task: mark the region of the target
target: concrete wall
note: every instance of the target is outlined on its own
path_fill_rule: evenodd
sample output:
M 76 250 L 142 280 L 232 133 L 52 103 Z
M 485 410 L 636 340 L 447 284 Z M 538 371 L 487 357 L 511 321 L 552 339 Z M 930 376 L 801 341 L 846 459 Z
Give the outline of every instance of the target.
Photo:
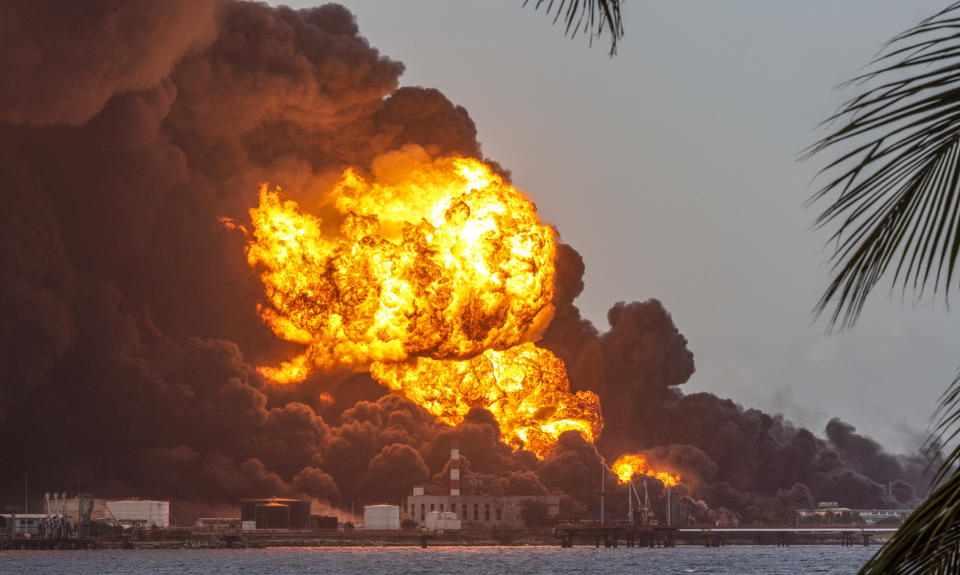
M 455 513 L 449 512 L 432 511 L 427 513 L 425 524 L 426 528 L 432 530 L 457 530 L 461 529 L 462 523 L 461 519 Z

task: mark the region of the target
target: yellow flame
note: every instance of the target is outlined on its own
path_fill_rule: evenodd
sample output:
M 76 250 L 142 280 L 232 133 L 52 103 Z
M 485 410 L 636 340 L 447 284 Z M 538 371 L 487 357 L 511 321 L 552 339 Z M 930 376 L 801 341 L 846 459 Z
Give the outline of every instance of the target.
M 370 182 L 353 170 L 347 170 L 328 199 L 339 219 L 339 232 L 325 233 L 320 219 L 263 185 L 259 206 L 250 211 L 254 229 L 247 251 L 248 262 L 259 270 L 268 300 L 260 314 L 280 338 L 306 345 L 303 359 L 261 371 L 278 382 L 303 381 L 312 367 L 364 369 L 372 362 L 401 362 L 416 356 L 440 359 L 473 357 L 489 349 L 503 349 L 538 338 L 552 317 L 555 245 L 554 231 L 539 220 L 535 206 L 479 160 L 463 158 L 446 158 L 414 166 L 396 182 Z
M 304 345 L 303 352 L 278 366 L 258 368 L 263 375 L 279 385 L 303 381 L 314 368 L 370 369 L 375 378 L 451 425 L 460 424 L 471 407 L 485 407 L 496 417 L 506 442 L 544 457 L 563 431 L 575 430 L 592 442 L 603 428 L 599 399 L 591 392 L 570 392 L 565 366 L 555 355 L 530 343 L 538 339 L 553 316 L 555 232 L 540 221 L 535 206 L 485 164 L 470 158 L 443 158 L 431 161 L 421 151 L 420 157 L 406 163 L 402 153 L 375 167 L 372 181 L 351 168 L 345 171 L 322 207 L 327 223 L 265 185 L 260 190 L 259 205 L 250 211 L 253 225 L 247 248 L 248 263 L 260 272 L 267 300 L 257 311 L 278 337 Z
M 670 474 L 664 471 L 656 471 L 651 469 L 648 464 L 647 459 L 643 454 L 625 454 L 618 458 L 610 468 L 618 477 L 619 483 L 626 483 L 630 481 L 634 475 L 643 475 L 656 478 L 668 486 L 676 486 L 680 480 L 679 474 Z
M 503 437 L 508 444 L 529 450 L 542 458 L 556 442 L 559 435 L 565 431 L 576 430 L 591 443 L 601 433 L 602 421 L 599 399 L 592 391 L 571 393 L 564 363 L 549 351 L 528 342 L 502 351 L 489 350 L 469 360 L 450 360 L 440 361 L 421 357 L 398 364 L 373 363 L 371 373 L 377 380 L 411 400 L 450 425 L 458 425 L 472 407 L 483 407 L 490 411 L 498 421 Z

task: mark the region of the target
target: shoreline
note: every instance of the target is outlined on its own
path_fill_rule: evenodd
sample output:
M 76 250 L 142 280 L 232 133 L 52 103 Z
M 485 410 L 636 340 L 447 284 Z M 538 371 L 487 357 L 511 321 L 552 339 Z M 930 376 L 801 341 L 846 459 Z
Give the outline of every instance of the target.
M 274 531 L 268 532 L 202 531 L 185 529 L 142 532 L 118 538 L 93 538 L 81 540 L 0 539 L 0 549 L 9 550 L 32 549 L 116 549 L 139 550 L 170 549 L 254 549 L 277 548 L 401 547 L 453 547 L 561 547 L 561 538 L 551 529 L 483 530 L 436 533 L 426 533 L 412 530 L 390 531 Z M 676 536 L 676 545 L 686 547 L 749 546 L 778 546 L 777 538 L 772 535 L 757 535 L 726 537 L 718 542 L 715 538 L 709 546 L 699 534 L 688 533 Z M 829 545 L 842 546 L 840 538 L 827 534 L 804 534 L 791 537 L 786 546 Z M 586 537 L 579 537 L 574 540 L 574 547 L 605 547 L 602 543 Z M 876 536 L 870 542 L 869 547 L 878 547 L 888 538 Z M 609 547 L 628 547 L 623 540 Z

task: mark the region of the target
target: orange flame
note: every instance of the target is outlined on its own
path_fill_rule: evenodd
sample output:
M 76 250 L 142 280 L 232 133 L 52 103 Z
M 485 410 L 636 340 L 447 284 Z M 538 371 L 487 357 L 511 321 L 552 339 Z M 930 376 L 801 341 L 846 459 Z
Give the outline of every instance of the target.
M 371 373 L 377 380 L 410 399 L 448 424 L 459 425 L 471 407 L 484 407 L 494 415 L 507 442 L 513 446 L 525 448 L 543 458 L 563 431 L 576 430 L 591 443 L 599 435 L 602 428 L 599 399 L 592 391 L 570 393 L 566 370 L 562 361 L 550 352 L 531 343 L 525 343 L 503 351 L 487 351 L 473 359 L 440 361 L 427 358 L 417 358 L 401 364 L 373 363 Z
M 493 412 L 508 443 L 544 456 L 563 431 L 576 430 L 592 442 L 603 429 L 599 401 L 593 392 L 570 392 L 564 364 L 550 352 L 529 343 L 539 338 L 553 316 L 555 232 L 540 221 L 535 206 L 481 161 L 465 158 L 446 158 L 425 162 L 422 156 L 403 163 L 395 162 L 373 182 L 348 168 L 323 207 L 331 226 L 265 185 L 261 188 L 258 207 L 250 210 L 254 230 L 246 251 L 249 264 L 260 271 L 267 302 L 257 310 L 279 338 L 305 345 L 304 352 L 276 367 L 258 368 L 272 382 L 284 384 L 302 381 L 316 368 L 370 369 L 374 377 L 453 426 L 461 422 L 471 407 L 482 406 Z
M 218 220 L 222 226 L 226 229 L 234 231 L 238 231 L 246 237 L 249 235 L 246 227 L 242 225 L 237 223 L 233 218 L 223 217 L 219 217 Z
M 618 458 L 611 467 L 612 471 L 617 475 L 619 483 L 626 483 L 630 481 L 634 475 L 643 475 L 656 478 L 667 486 L 676 486 L 680 480 L 679 474 L 670 474 L 664 471 L 656 471 L 651 469 L 648 464 L 646 456 L 639 454 L 625 454 Z
M 534 206 L 481 162 L 472 159 L 450 158 L 414 167 L 400 183 L 372 183 L 348 169 L 330 197 L 341 219 L 339 234 L 324 234 L 320 219 L 301 211 L 298 205 L 263 186 L 258 207 L 250 210 L 255 230 L 247 251 L 249 264 L 260 268 L 268 303 L 260 314 L 280 338 L 307 345 L 303 357 L 263 372 L 276 381 L 303 381 L 312 366 L 323 368 L 344 367 L 363 369 L 373 362 L 401 362 L 413 356 L 466 359 L 489 349 L 502 349 L 537 339 L 552 318 L 552 307 L 555 247 L 553 230 L 540 222 Z

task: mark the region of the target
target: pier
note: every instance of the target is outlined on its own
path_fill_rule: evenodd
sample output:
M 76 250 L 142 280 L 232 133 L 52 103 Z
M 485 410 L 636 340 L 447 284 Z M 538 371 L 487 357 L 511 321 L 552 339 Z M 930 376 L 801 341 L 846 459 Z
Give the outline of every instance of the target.
M 677 528 L 645 525 L 587 524 L 565 524 L 557 527 L 555 532 L 560 539 L 561 547 L 573 547 L 575 538 L 591 542 L 597 547 L 618 547 L 621 539 L 625 547 L 672 547 L 676 545 L 676 538 Z
M 898 530 L 893 527 L 869 527 L 847 526 L 825 527 L 723 527 L 701 526 L 678 527 L 592 523 L 588 524 L 561 524 L 554 530 L 563 548 L 573 547 L 576 540 L 599 547 L 616 548 L 622 542 L 625 547 L 674 547 L 681 538 L 685 544 L 702 545 L 706 547 L 725 547 L 725 541 L 737 537 L 753 537 L 761 542 L 786 547 L 794 543 L 799 535 L 824 535 L 839 539 L 840 546 L 851 546 L 858 542 L 865 546 L 870 545 L 872 535 L 891 534 Z

